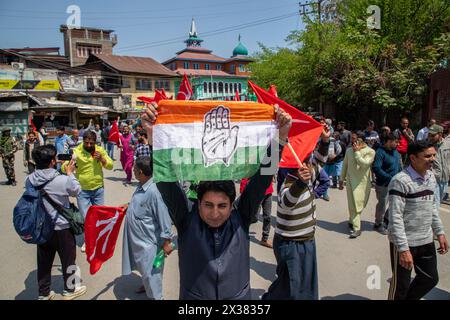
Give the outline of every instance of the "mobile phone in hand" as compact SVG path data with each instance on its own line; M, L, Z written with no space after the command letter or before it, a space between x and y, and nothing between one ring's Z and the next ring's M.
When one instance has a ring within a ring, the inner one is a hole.
M57 160L64 161L70 161L72 159L72 155L70 154L58 154L57 156Z

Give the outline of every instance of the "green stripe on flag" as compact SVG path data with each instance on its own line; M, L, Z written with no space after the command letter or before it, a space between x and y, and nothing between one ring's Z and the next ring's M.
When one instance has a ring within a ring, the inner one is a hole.
M260 146L258 147L245 147L237 149L228 167L222 162L218 162L206 168L203 163L203 158L201 150L197 149L181 148L153 150L153 165L154 167L153 178L155 182L193 181L206 181L229 180L247 178L253 176L259 168L261 160L266 156L267 146Z

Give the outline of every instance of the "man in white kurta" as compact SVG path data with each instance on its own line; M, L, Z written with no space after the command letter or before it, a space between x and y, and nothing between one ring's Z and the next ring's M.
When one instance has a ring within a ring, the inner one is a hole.
M163 264L158 268L153 268L153 261L158 252L163 249L166 257L173 250L171 240L173 236L172 231L172 222L167 208L152 178L152 162L150 157L141 157L136 162L133 169L136 179L140 182L128 206L124 227L123 246L122 273L126 275L130 274L133 270L137 270L142 276L143 287L147 295L151 299L159 300L163 299L162 286Z

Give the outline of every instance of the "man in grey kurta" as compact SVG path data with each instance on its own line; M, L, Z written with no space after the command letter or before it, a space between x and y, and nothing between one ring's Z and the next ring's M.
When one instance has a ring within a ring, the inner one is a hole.
M173 236L172 231L172 223L166 206L152 178L152 162L150 157L142 157L137 159L134 168L134 174L139 184L128 206L124 227L123 246L122 273L126 275L130 274L133 270L137 270L142 276L143 286L147 295L151 299L160 300L163 298L162 291L162 277L164 264L158 268L153 268L153 261L158 251L162 248L167 256L173 250L171 240Z

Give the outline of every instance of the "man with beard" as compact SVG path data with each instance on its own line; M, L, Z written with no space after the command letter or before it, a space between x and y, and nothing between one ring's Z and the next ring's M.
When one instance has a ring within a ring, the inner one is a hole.
M134 158L135 160L141 157L149 156L150 158L152 155L152 148L149 144L147 137L147 133L146 132L142 130L137 132L137 136L138 142L135 149L134 154Z
M104 184L103 169L112 170L113 166L113 161L107 154L107 152L100 146L96 145L96 134L92 131L86 131L83 136L83 144L81 144L73 150L73 158L76 162L76 177L80 184L82 189L77 199L79 209L85 217L90 206L93 205L104 205ZM69 162L67 162L62 166L62 171L65 172L65 169ZM82 247L82 252L84 252L84 244Z

